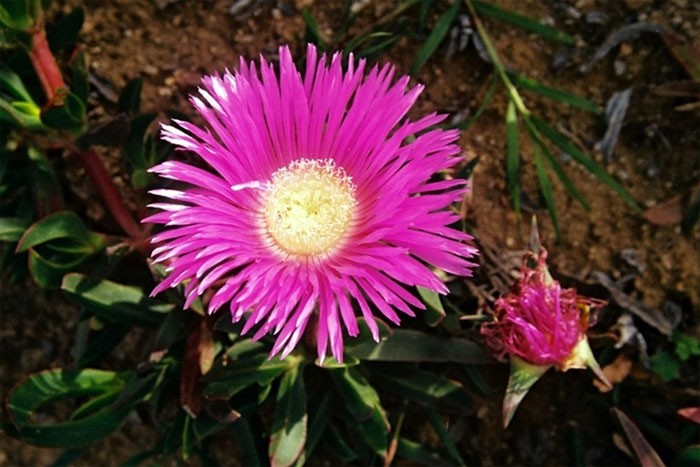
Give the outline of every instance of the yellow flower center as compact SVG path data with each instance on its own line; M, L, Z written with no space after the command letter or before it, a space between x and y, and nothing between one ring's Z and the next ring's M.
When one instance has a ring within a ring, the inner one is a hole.
M341 244L351 222L355 205L355 185L344 169L336 166L333 160L327 159L314 160L299 159L274 173L265 191L263 203L263 210L266 229L278 247L288 254L297 255L317 255L330 253Z

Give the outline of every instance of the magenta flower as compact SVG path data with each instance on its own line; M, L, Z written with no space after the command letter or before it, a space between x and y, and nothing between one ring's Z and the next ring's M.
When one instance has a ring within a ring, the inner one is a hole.
M476 254L469 235L448 227L460 217L448 208L468 190L467 181L435 176L459 162L458 131L427 129L445 118L435 113L412 122L404 117L423 88L407 88L409 77L393 80L393 66L374 67L365 75L365 62L349 59L344 72L340 52L329 60L309 44L304 76L295 67L288 47L280 47L279 73L261 57L259 65L242 61L237 71L203 78L203 88L190 100L206 123L206 129L181 120L163 127L163 138L181 148L199 155L211 168L210 172L175 160L162 163L150 171L188 185L181 190L163 189L152 192L171 201L151 205L161 211L144 221L165 224L165 230L152 237L154 261L167 263L168 275L152 293L185 283L186 307L210 288L213 292L208 303L209 314L228 304L234 322L245 318L244 334L256 327L255 340L269 333L277 336L271 355L287 355L296 347L310 319L317 321L315 341L321 360L329 348L336 360L343 361L343 328L350 337L359 334L356 312L364 317L376 341L380 338L374 312L398 325L400 312L410 316L425 307L410 290L416 285L444 294L448 290L429 265L457 275L469 276L474 265L468 260Z
M485 324L480 328L487 345L497 357L502 359L507 355L514 355L529 363L537 365L553 365L565 370L574 349L584 337L589 324L591 309L602 306L603 302L595 299L579 296L575 289L562 289L561 285L550 276L546 263L547 253L545 249L541 248L539 255L530 254L524 259L519 281L514 292L497 300L495 304L494 321ZM528 266L528 261L536 261L535 268Z

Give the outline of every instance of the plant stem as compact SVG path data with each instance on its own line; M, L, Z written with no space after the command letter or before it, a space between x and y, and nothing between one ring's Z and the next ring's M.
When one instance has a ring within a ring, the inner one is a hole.
M68 147L77 158L85 169L106 206L124 232L135 240L142 240L144 237L144 232L136 222L124 203L122 197L105 167L102 163L98 155L89 150L83 150L73 145L68 145Z
M47 98L48 106L61 105L67 90L63 77L56 60L50 49L45 34L43 25L30 32L31 36L31 49L29 55Z

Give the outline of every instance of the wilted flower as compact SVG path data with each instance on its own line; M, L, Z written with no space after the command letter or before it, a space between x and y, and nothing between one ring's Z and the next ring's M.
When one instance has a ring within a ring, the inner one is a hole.
M591 310L604 305L602 301L578 295L575 289L564 289L551 276L546 265L547 251L541 247L538 255L531 253L524 258L519 280L514 291L496 301L494 307L494 320L480 327L487 346L500 360L509 355L511 363L511 376L504 404L504 425L508 424L517 406L529 389L546 370L553 366L558 370L565 371L569 369L590 367L604 380L588 344L586 331L591 323Z
M404 117L422 90L422 85L407 89L409 78L404 76L393 82L393 66L375 67L365 75L365 60L355 63L351 56L343 72L341 53L334 54L330 62L310 44L303 76L295 67L288 47L280 47L279 75L262 57L258 66L241 60L238 70L204 78L198 97L192 96L192 103L208 125L206 129L181 120L163 127L163 138L201 157L213 169L209 172L181 162L167 161L150 170L190 186L182 190L163 189L152 192L173 201L151 205L161 211L145 220L166 225L166 230L153 237L155 261L168 262L168 276L154 289L154 294L185 282L186 307L210 288L214 290L207 308L211 314L228 303L234 322L250 312L243 328L244 334L257 325L256 340L269 333L278 335L271 354L290 354L314 313L318 322L316 340L318 356L323 359L329 346L336 360L343 360L343 326L350 337L359 334L354 302L377 341L380 336L371 305L392 322L399 323L398 311L413 317L412 309L425 307L406 287L420 286L444 294L448 289L428 265L459 275L469 276L474 265L468 260L477 253L466 233L448 227L460 217L447 208L469 189L465 180L443 179L435 175L459 162L458 131L427 129L445 118L435 113L412 122Z

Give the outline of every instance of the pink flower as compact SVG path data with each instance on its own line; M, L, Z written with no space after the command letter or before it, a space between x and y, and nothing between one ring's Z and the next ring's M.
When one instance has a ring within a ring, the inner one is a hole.
M588 327L591 308L603 306L603 301L579 296L575 289L562 289L561 285L550 277L546 263L547 251L542 247L539 256L530 254L524 259L520 278L514 292L497 300L495 304L494 321L484 324L481 329L487 345L497 357L502 359L507 355L516 356L528 363L536 365L552 365L564 370L580 363L571 360L574 349L585 337L585 333ZM533 268L527 265L528 261L537 263Z
M318 323L315 341L321 360L329 348L336 360L343 361L343 333L358 335L357 313L363 315L376 341L380 338L374 312L397 324L401 313L411 316L424 306L410 290L416 285L444 294L448 290L429 265L457 275L469 276L474 265L468 260L476 254L469 235L449 227L460 217L448 208L469 189L465 180L444 179L435 175L459 163L458 131L428 129L445 118L435 113L414 121L404 118L423 88L408 88L409 77L394 78L393 66L374 67L365 75L365 62L349 59L344 72L340 52L329 60L309 44L304 75L296 69L288 47L280 47L279 73L261 57L258 65L241 61L238 71L203 78L203 88L190 100L206 123L206 128L182 121L163 126L163 139L200 156L212 169L207 171L182 162L168 161L150 171L185 184L182 190L162 189L152 192L170 201L151 205L161 211L144 221L165 224L165 230L152 237L154 261L167 263L168 275L152 293L185 283L186 307L210 288L209 314L228 304L234 322L245 318L244 334L256 327L255 340L269 333L277 336L271 354L287 355L294 349L313 315Z

